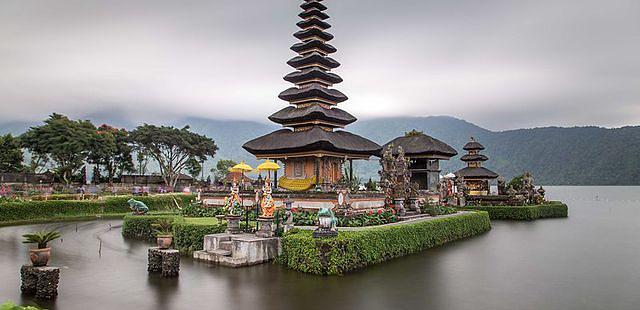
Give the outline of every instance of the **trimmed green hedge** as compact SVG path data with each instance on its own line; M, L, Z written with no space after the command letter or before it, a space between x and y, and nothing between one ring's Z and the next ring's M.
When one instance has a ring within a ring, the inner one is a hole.
M463 214L407 224L372 228L355 231L344 231L334 238L314 239L311 231L294 230L282 237L282 255L278 258L278 262L291 269L303 272L321 275L339 275L355 270L434 247L456 240L472 236L487 231L491 229L489 215L485 212L472 212Z
M529 221L541 218L555 218L568 217L568 209L567 205L557 201L553 201L543 205L527 206L469 206L460 209L464 210L487 211L492 220L527 220Z
M187 195L177 194L175 195L160 195L143 197L123 196L114 196L99 200L88 200L78 201L68 200L46 201L33 201L5 202L0 202L0 224L47 220L48 219L62 219L72 217L83 217L95 215L123 214L131 212L127 203L130 198L134 198L143 202L149 207L150 211L165 211L175 208L174 197L180 206L186 206L191 200L195 199L195 195Z
M190 254L195 251L199 251L203 249L204 236L210 234L223 233L227 227L226 222L219 224L217 222L209 221L198 222L194 221L188 221L191 219L178 219L174 224L173 230L174 232L174 247L184 254Z
M122 229L122 235L126 238L146 240L155 240L155 236L152 225L156 223L159 219L173 219L173 225L174 247L184 253L189 254L195 251L202 250L203 244L204 236L210 234L223 233L226 229L226 222L218 223L218 219L208 218L187 218L177 215L145 215L141 216L129 215L124 218Z
M156 223L161 219L165 219L174 220L180 216L174 215L128 215L124 217L122 229L122 235L126 238L136 239L151 240L155 240L154 228L151 226Z

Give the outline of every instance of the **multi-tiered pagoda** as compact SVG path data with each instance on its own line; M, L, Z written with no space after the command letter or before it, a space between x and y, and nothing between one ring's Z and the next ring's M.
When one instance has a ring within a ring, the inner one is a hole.
M345 161L356 159L367 159L374 155L378 155L381 149L379 145L367 139L340 129L356 121L354 116L336 106L349 98L337 89L330 88L335 84L342 82L342 78L330 71L341 65L328 55L337 52L336 48L328 43L334 36L325 31L332 26L324 21L330 17L324 12L327 8L320 0L305 0L301 7L304 11L298 15L303 19L296 25L302 29L293 35L302 42L294 44L290 49L299 54L287 63L297 70L287 75L283 79L296 85L280 93L279 98L290 103L289 106L271 115L269 120L287 127L250 141L244 144L243 148L260 159L271 159L283 162L285 175L280 181L281 187L293 190L305 190L322 183L335 185L342 177L342 167Z
M463 179L470 195L488 195L490 192L490 180L498 178L498 174L482 166L482 163L488 160L488 157L479 153L486 148L472 137L471 137L469 142L462 148L468 152L468 153L461 157L461 160L467 164L468 166L455 172L456 177Z

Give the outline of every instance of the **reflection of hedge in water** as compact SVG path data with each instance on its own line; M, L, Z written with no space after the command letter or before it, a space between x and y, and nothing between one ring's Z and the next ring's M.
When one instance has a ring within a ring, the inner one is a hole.
M543 205L525 206L472 206L461 208L463 210L487 211L490 217L493 220L533 220L541 218L557 218L568 217L568 206L558 201L554 201Z
M277 260L286 267L303 272L324 275L338 275L395 258L414 253L459 239L469 237L492 229L487 212L474 212L459 215L394 226L374 227L356 231L342 231L336 238L314 239L311 231L293 230L282 238L282 254Z
M100 200L86 200L80 201L68 200L46 201L6 201L0 202L0 225L4 222L10 223L15 222L54 219L60 219L87 216L117 214L123 214L131 212L127 202L131 197L143 202L149 207L150 211L167 211L175 208L174 198L180 206L185 206L191 201L195 199L194 195L175 194L177 195L159 195L142 197L124 196L113 196Z

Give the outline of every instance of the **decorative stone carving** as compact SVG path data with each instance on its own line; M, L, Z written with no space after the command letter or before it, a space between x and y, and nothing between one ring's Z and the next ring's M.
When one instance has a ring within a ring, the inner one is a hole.
M327 208L322 208L318 213L318 227L313 234L314 238L331 237L337 236L338 232L337 227L337 219L335 215L331 209Z
M284 200L285 210L285 218L284 229L284 233L286 233L294 227L294 219L292 210L292 206L294 201L288 197Z

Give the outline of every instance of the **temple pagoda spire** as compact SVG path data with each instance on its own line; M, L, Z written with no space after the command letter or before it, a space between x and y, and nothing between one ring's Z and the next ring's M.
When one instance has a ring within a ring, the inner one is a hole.
M286 128L244 143L243 148L260 158L268 158L285 162L285 176L291 178L311 177L309 171L315 171L315 180L335 181L341 177L342 171L340 167L345 160L364 159L378 155L381 147L374 142L346 131L336 129L343 128L357 120L354 116L336 106L349 98L333 86L344 81L341 77L330 71L340 66L338 62L329 56L338 50L328 42L335 37L326 31L332 26L325 21L330 17L326 13L327 7L319 0L305 0L301 6L302 12L298 15L302 20L296 24L300 29L293 36L301 41L291 46L291 50L298 54L286 63L296 70L283 78L294 85L279 94L279 98L289 103L288 106L269 116L270 120ZM297 162L304 162L304 167L296 167L295 173L286 168L292 166L291 158L300 158ZM312 158L323 158L321 163Z

